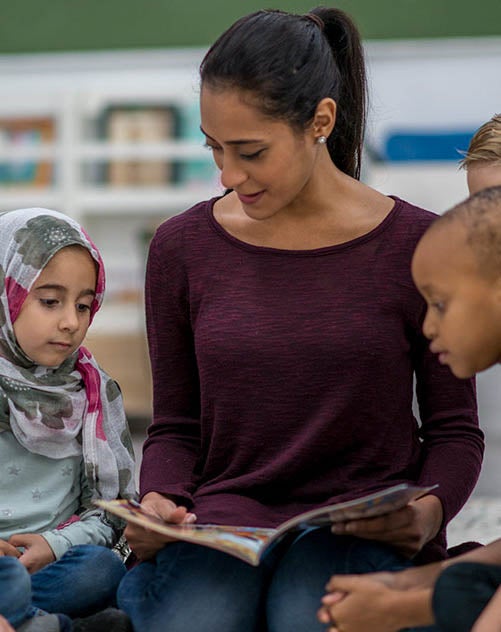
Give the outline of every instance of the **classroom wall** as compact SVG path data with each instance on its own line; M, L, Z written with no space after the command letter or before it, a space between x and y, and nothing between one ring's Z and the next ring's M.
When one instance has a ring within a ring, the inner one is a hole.
M78 50L101 50L131 48L154 48L170 46L205 46L237 18L257 9L273 7L302 13L317 5L329 5L329 1L301 0L210 0L90 0L3 0L0 24L0 53ZM334 5L349 12L354 18L365 39L396 38L449 37L500 35L501 5L500 0L480 0L473 4L467 0L370 0L337 0Z

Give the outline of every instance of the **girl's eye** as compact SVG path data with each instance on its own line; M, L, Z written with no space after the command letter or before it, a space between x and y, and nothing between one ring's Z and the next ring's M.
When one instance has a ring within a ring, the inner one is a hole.
M83 313L87 311L90 311L91 307L90 305L84 304L78 304L77 307L78 311Z
M55 307L58 303L59 301L56 299L40 299L41 304L45 306L46 307Z

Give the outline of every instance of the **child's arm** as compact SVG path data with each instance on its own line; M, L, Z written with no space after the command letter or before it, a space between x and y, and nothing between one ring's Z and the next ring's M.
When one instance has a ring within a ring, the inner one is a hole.
M322 598L322 606L317 616L321 622L330 625L329 632L364 632L369 629L373 632L395 632L408 627L429 625L433 623L431 604L432 590L428 588L402 592L388 587L382 583L368 576L346 576L340 575L330 579L329 588L333 591Z
M24 533L11 536L9 544L13 546L20 555L19 560L31 574L43 568L48 564L55 560L55 556L53 551L45 538L37 534ZM25 549L20 554L20 548Z
M41 533L54 553L55 559L59 559L67 550L73 546L85 544L94 544L112 548L117 541L123 530L118 528L116 523L109 519L104 511L93 505L92 500L92 493L89 487L83 468L80 480L81 488L80 501L81 505L78 513L54 529Z
M370 611L371 615L370 627L373 632L389 632L393 629L386 622L393 621L398 622L401 628L429 625L433 622L431 607L431 596L436 580L443 569L458 562L473 561L482 563L501 564L501 538L485 546L477 548L457 557L392 573L386 572L361 575L345 575L333 576L327 586L328 593L322 600L322 606L319 612L319 620L325 623L335 620L346 631L355 632L366 629L362 623L369 624L363 617L369 616L363 604L371 603ZM501 622L501 597L496 593L498 604L493 606L493 612L499 613L499 621ZM501 632L501 625L497 628L482 627L474 632ZM486 613L489 623L492 618Z

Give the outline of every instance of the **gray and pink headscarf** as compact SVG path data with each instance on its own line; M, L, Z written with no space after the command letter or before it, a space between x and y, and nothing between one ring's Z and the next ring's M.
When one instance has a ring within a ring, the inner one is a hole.
M0 213L0 432L10 428L19 442L29 451L55 459L83 455L87 477L94 499L132 498L135 494L133 449L119 387L98 365L91 353L83 345L57 368L44 367L35 363L26 356L16 341L13 325L29 292L40 273L55 254L66 246L79 245L87 249L96 263L97 275L96 294L91 307L91 320L101 305L105 286L104 266L98 250L77 222L62 213L40 208L31 208Z

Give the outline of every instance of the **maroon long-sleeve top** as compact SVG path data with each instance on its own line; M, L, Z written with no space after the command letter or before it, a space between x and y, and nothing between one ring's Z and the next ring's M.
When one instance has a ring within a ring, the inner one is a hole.
M154 413L144 451L141 474L141 495L155 491L175 497L197 514L199 522L272 527L302 511L334 501L349 499L401 482L440 485L435 492L444 506L444 525L460 510L476 483L483 455L483 435L478 427L474 381L457 379L431 355L420 328L426 308L411 279L410 263L415 244L435 215L396 198L394 208L380 225L366 235L343 244L306 251L292 251L249 245L229 235L213 218L214 198L164 222L151 242L146 275L146 316L154 385ZM444 531L423 550L423 560L446 556ZM417 422L411 408L415 375L421 422Z

